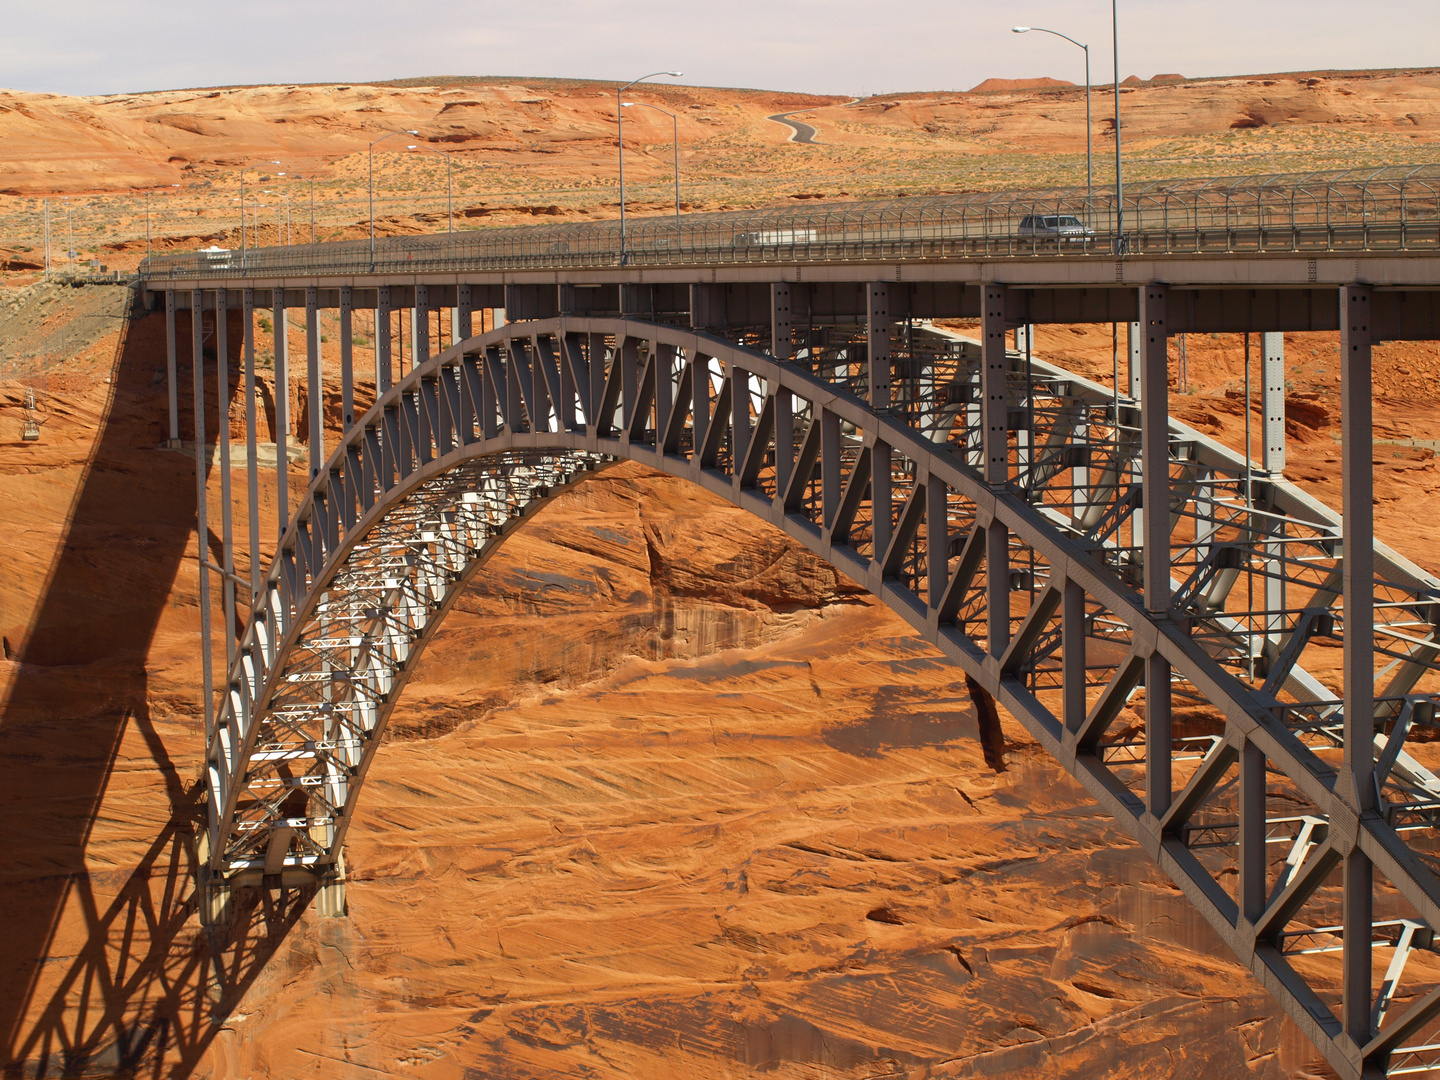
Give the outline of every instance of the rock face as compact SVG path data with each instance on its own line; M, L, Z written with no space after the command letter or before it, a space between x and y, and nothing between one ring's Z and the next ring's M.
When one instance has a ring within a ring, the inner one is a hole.
M349 918L321 920L291 897L250 898L238 930L205 935L195 923L189 842L200 743L192 460L156 449L165 388L151 377L163 349L163 319L135 323L113 368L102 354L69 374L41 444L0 443L3 541L17 554L0 596L11 657L0 667L0 812L7 846L0 909L8 934L0 972L7 1064L46 1074L113 1075L132 1064L170 1076L717 1077L1247 1076L1269 1080L1327 1075L1254 979L1237 967L1159 873L1007 716L988 754L962 679L885 610L770 528L676 481L625 465L600 474L542 511L486 566L421 661L364 793L349 847Z
M1032 79L1016 79L988 78L970 89L969 93L981 93L1038 89L1052 87L1072 87L1076 85L1072 82L1044 77Z

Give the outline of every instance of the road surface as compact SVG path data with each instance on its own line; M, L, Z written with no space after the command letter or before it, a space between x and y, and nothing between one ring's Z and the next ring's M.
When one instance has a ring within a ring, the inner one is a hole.
M794 131L787 141L800 144L815 144L817 132L815 128L807 124L789 119L791 113L782 113L769 116L766 118L789 127Z

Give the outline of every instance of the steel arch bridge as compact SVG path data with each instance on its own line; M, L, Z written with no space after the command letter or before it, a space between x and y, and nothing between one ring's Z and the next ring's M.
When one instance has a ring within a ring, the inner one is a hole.
M235 656L207 752L209 822L202 845L207 919L222 919L234 886L309 874L342 882L344 837L389 716L419 655L470 578L528 514L598 470L626 459L690 480L769 522L865 587L999 701L1150 854L1344 1077L1428 1069L1437 1048L1409 1045L1440 1011L1440 988L1423 994L1431 926L1440 925L1440 883L1433 872L1440 785L1411 736L1433 723L1440 630L1440 583L1379 545L1357 550L1336 515L1281 479L1255 474L1243 458L1167 417L1163 392L1132 399L1004 349L1002 291L993 292L980 353L931 327L932 359L912 372L900 405L873 410L856 390L873 380L859 351L785 361L689 328L623 319L562 318L515 323L464 341L412 370L347 431L292 517ZM1365 692L1338 697L1305 665L1338 636ZM1374 641L1343 633L1369 605ZM1143 703L1144 725L1121 722L1122 708Z

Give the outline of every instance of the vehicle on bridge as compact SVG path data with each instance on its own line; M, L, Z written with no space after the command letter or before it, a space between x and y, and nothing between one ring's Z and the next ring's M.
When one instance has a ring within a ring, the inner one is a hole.
M1021 219L1017 234L1022 239L1053 240L1059 242L1082 242L1092 239L1095 235L1094 230L1083 224L1077 216L1070 214L1030 214Z
M198 250L201 266L207 269L228 269L232 268L233 252L229 249L213 245Z
M735 236L734 244L738 247L810 244L818 240L818 230L811 228L781 228L739 233Z

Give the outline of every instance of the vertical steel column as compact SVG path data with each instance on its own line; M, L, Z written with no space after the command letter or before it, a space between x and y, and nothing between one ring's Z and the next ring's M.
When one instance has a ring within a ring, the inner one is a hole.
M1239 849L1237 894L1241 918L1253 924L1263 915L1267 900L1266 799L1265 754L1247 738L1240 755L1239 770Z
M872 506L872 545L873 557L877 563L883 560L890 544L893 524L892 474L893 466L893 450L885 440L877 439L872 448L871 484Z
M1263 424L1262 467L1272 475L1282 474L1285 466L1285 368L1283 334L1278 332L1262 333L1262 406Z
M389 286L382 285L377 288L377 301L375 311L375 324L374 353L376 369L376 395L377 399L390 389L391 384L392 352L391 299Z
M932 611L940 607L949 581L949 541L947 484L938 476L931 472L926 479L926 561L928 585L927 604Z
M457 297L456 306L451 309L451 329L452 345L474 336L473 327L473 309L472 286L468 284L459 284L457 288Z
M821 444L820 462L822 527L828 537L829 531L833 526L836 512L840 504L841 490L841 429L838 415L822 407L820 418ZM718 416L714 422L722 422Z
M1127 366L1128 396L1137 401L1141 396L1142 342L1141 326L1140 322L1129 322L1127 326Z
M217 288L215 303L215 330L217 361L217 440L221 486L222 544L222 585L226 666L228 672L235 656L235 618L236 602L233 548L233 535L229 409L230 402L227 317L228 297L226 288Z
M1267 332L1262 335L1262 467L1270 476L1282 475L1285 465L1285 370L1283 333ZM1286 618L1283 613L1286 602L1285 574L1283 561L1285 545L1282 533L1277 541L1266 545L1271 557L1264 562L1265 605L1267 610L1265 648L1267 653L1277 652L1286 627ZM1277 521L1270 521L1265 529L1272 537L1284 526Z
M283 539L289 524L288 447L290 420L290 388L288 372L288 331L284 288L273 288L272 293L272 305L274 325L274 373L277 511L279 534Z
M306 325L307 395L309 419L307 440L309 447L310 477L312 481L318 475L325 460L323 416L324 400L318 301L318 288L306 287Z
M1371 323L1372 290L1369 286L1353 285L1339 289L1342 365L1343 602L1344 732L1344 765L1335 790L1358 813L1374 808L1374 576L1372 342ZM1361 1046L1369 1040L1371 1019L1371 928L1373 913L1373 866L1357 845L1345 853L1343 895L1343 1022L1346 1032Z
M981 420L983 424L981 446L984 478L992 489L1001 489L1008 482L1008 416L1007 379L1008 371L1006 306L1007 290L1004 285L986 284L982 290ZM1009 643L1010 631L1009 529L997 519L986 526L987 620L987 649L993 657L1001 657Z
M771 355L780 360L789 360L794 356L793 341L792 295L790 282L771 283L770 289L771 299Z
M254 312L254 288L245 288L243 295L244 404L246 428L247 517L249 537L249 555L252 596L251 607L261 591L262 561L260 547L259 506L259 486L257 448L257 401L255 371Z
M693 283L689 286L690 320L691 327L698 330L723 330L728 321L728 315L725 290L725 286L709 283Z
M430 306L428 286L418 284L415 288L415 305L412 310L411 329L411 358L412 370L428 361L431 347L429 327Z
M1168 418L1168 365L1167 288L1153 283L1139 289L1139 365L1141 380L1141 501L1144 512L1141 527L1146 611L1162 615L1170 607L1170 495ZM1156 651L1146 658L1146 704L1147 808L1158 819L1169 807L1172 795L1171 754L1171 691L1170 664Z
M1170 501L1168 419L1168 362L1166 309L1167 289L1162 285L1150 285L1140 288L1141 333L1140 337L1142 505L1145 511L1143 529L1144 585L1146 607L1149 612L1164 613L1170 604Z
M889 410L892 404L892 359L891 334L893 325L889 310L888 286L883 283L868 283L866 297L866 331L868 386L868 399L872 410L883 413Z
M196 511L196 535L202 671L204 732L208 744L213 729L213 712L212 689L213 685L211 621L209 579L210 569L206 487L208 456L206 451L203 335L203 292L196 288L191 293L191 325L197 504Z
M176 309L175 291L168 288L165 293L167 349L168 405L169 432L167 444L171 449L178 449L180 445L178 393L178 368L175 313Z
M340 287L339 327L341 366L342 416L342 430L347 433L354 422L353 349L353 291L350 285Z
M1062 695L1062 721L1067 729L1073 732L1078 731L1086 718L1087 708L1087 647L1085 627L1085 593L1083 587L1073 580L1066 579L1063 585L1061 621L1063 682Z
M992 487L1003 486L1008 480L1008 419L1007 378L1009 363L1006 345L1006 286L993 284L983 286L981 379L983 472L985 481Z

